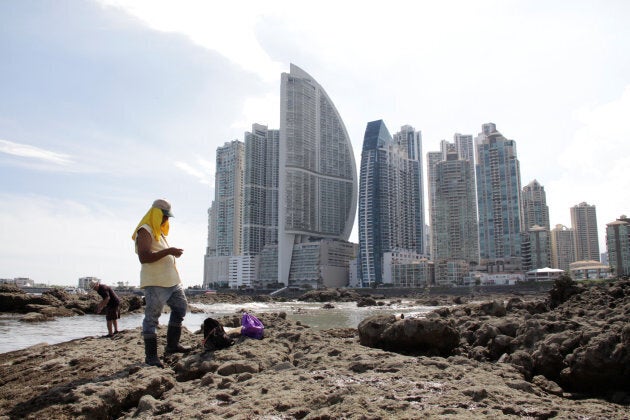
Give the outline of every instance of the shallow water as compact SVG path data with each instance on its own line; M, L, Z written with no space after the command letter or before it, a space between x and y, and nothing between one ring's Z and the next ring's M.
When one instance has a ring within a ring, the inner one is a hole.
M356 328L360 321L373 314L403 314L407 317L420 316L436 308L423 306L411 306L410 302L403 302L397 305L358 308L355 302L335 302L332 309L323 309L323 303L319 303L292 301L293 302L254 302L243 304L190 304L204 313L188 313L182 324L192 332L199 329L205 318L210 317L216 318L239 313L242 309L254 313L285 312L288 318L317 329L341 328L345 327ZM54 344L88 336L99 336L107 334L105 317L101 315L89 315L58 318L52 321L33 323L21 322L19 316L0 316L0 353L22 349L40 343ZM143 314L124 315L118 322L119 329L134 329L141 326ZM161 325L168 325L169 314L163 314L159 321Z

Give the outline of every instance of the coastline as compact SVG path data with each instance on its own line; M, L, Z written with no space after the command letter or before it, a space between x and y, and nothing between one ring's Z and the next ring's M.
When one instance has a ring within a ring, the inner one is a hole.
M533 418L630 418L628 383L616 382L627 373L630 341L630 282L620 282L586 290L570 284L551 293L547 298L498 300L441 307L425 318L454 328L460 340L448 355L438 356L425 349L406 353L361 345L361 327L318 331L288 320L285 313L257 314L266 326L263 340L241 339L230 348L203 354L199 346L201 336L185 330L182 343L196 347L192 354L167 356L165 369L145 366L140 329L127 330L112 339L89 337L49 346L37 346L0 355L0 415L9 418L180 418L207 417L245 419L255 418L318 419L349 418L414 418L425 417L472 418L522 417ZM225 327L239 326L239 315L220 318ZM163 352L165 330L159 331L159 354ZM395 326L413 320L385 320ZM588 389L595 382L599 388Z

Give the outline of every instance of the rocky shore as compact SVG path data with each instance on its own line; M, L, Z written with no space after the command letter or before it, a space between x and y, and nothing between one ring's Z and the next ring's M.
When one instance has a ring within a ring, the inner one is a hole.
M143 365L143 347L139 329L124 331L113 339L89 337L55 345L40 345L0 355L0 418L120 418L351 419L484 418L556 418L630 419L630 281L620 281L596 287L582 287L567 281L558 283L547 296L496 299L441 306L424 318L377 316L363 320L358 328L316 331L287 319L285 314L257 314L266 326L262 341L240 337L234 346L212 352L202 352L199 332L184 330L183 343L195 348L191 354L165 356L166 369ZM227 327L239 326L240 314L219 319ZM165 343L165 327L159 331L160 355Z
M17 286L1 284L0 289L0 312L18 314L23 314L21 320L25 322L35 322L48 321L57 317L74 316L88 314L95 314L99 303L103 299L95 292L79 295L71 294L61 289L53 289L38 295L28 294ZM141 310L143 306L143 300L141 296L133 295L121 295L121 315Z

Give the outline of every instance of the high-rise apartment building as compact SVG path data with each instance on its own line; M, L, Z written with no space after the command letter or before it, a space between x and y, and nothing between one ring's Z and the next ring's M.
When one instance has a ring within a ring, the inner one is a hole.
M471 171L472 162L468 159L461 159L453 144L446 155L446 159L436 163L433 171L435 175L435 203L433 209L433 237L435 252L434 261L449 260L462 260L467 263L474 262L476 265L479 261L477 217L474 178L471 178Z
M574 230L574 235L576 255L576 260L581 261L585 261L590 260L595 261L599 261L600 256L597 224L596 209L595 205L588 205L585 201L570 208L572 226Z
M243 142L235 140L227 143L217 149L216 158L215 193L214 209L216 216L216 256L222 256L241 255L242 216L243 200L243 178L244 170L245 146Z
M411 251L418 256L424 252L424 222L422 206L421 167L419 159L420 139L419 133L409 126L403 126L401 132L392 137L381 119L368 123L366 128L361 158L359 197L359 276L362 285L366 287L385 282L392 282L386 280L384 255L389 252L397 251ZM391 272L390 266L386 272Z
M529 270L534 269L549 268L552 263L551 254L551 239L549 230L542 226L534 225L528 229L528 240L530 247L530 265Z
M243 186L245 151L245 146L243 142L235 140L227 143L217 149L216 156L215 191L215 196L211 206L208 211L208 239L206 251L204 258L204 287L228 284L228 266L230 256L242 254L242 220L243 198Z
M480 263L486 266L489 271L516 271L521 270L521 194L520 168L516 150L516 141L507 139L496 129L496 124L488 123L482 125L482 131L475 140L476 146L476 172L479 227Z
M546 196L544 188L537 180L534 180L524 187L521 192L521 206L522 214L521 221L522 241L521 248L522 266L524 271L541 268L549 267L551 264L551 247L549 227L549 211L546 201Z
M269 130L266 125L252 124L252 132L245 132L245 157L243 218L242 227L243 232L242 249L242 254L249 256L260 254L265 245L277 243L278 233L278 194L279 130Z
M621 277L624 276L630 276L630 218L623 215L615 221L607 224L606 235L606 239L609 263L613 275Z
M436 248L435 250L436 243L434 239L434 231L433 227L436 226L435 214L436 198L435 192L436 190L435 180L436 182L436 174L435 172L437 163L444 160L444 154L440 151L427 152L427 173L428 195L428 207L430 224L429 241L429 251L431 260L435 260L436 252Z
M522 226L525 231L529 230L532 226L537 225L548 230L550 229L549 218L549 209L546 202L546 194L544 188L537 180L534 180L527 185L523 187L521 196L523 213L523 221Z
M409 203L413 208L415 215L413 222L415 237L412 241L416 243L414 249L420 255L428 255L428 250L425 249L425 223L424 200L424 186L422 156L422 138L421 131L416 131L411 125L403 125L399 132L393 135L393 143L406 152L407 158L411 161L409 170L413 175L417 177L417 182L414 182L417 186L418 191L412 193L413 203Z
M462 160L466 160L470 161L470 165L471 171L470 177L475 183L475 165L474 156L473 135L465 135L458 133L454 133L454 144L457 152L458 158ZM474 188L476 192L476 183ZM446 159L446 156L443 158Z
M561 269L569 274L570 264L576 261L575 247L574 230L558 223L551 231L551 248L552 268Z
M311 76L291 63L290 72L281 75L281 101L279 158L278 281L288 286L293 257L294 245L325 238L347 241L352 231L357 203L357 182L356 165L350 140L343 122L333 103L324 90Z
M208 230L207 241L206 256L217 256L216 248L217 244L216 235L216 224L217 220L216 213L216 208L213 200L211 205L208 211Z
M429 234L429 244L430 258L435 261L438 257L436 248L437 244L435 236L437 234L435 229L438 223L436 219L438 212L435 211L436 203L436 182L437 178L436 171L438 163L447 160L447 154L455 149L458 160L469 161L470 172L467 178L473 183L473 197L476 197L475 173L474 160L474 152L472 135L464 135L459 133L455 133L453 143L441 139L440 146L440 151L430 152L427 153L428 201L429 219L431 224ZM478 261L478 238L475 246L477 257L469 261ZM476 203L476 198L473 206L475 215L477 214ZM477 235L477 222L475 219L475 235Z

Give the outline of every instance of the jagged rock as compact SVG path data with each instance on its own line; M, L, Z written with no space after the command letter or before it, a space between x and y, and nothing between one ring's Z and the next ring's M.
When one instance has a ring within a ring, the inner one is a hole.
M77 314L72 310L62 306L60 307L48 306L41 309L40 313L50 318L73 316Z
M511 352L511 347L513 340L513 338L507 335L499 334L492 339L488 345L489 354L492 360L496 360L505 353Z
M300 296L299 300L303 301L318 302L329 302L333 301L340 302L349 302L361 300L362 296L359 293L353 290L343 289L319 289L315 290L309 291Z
M552 381L541 375L537 375L532 379L532 383L538 386L542 389L547 392L555 395L562 396L564 391L562 389L558 384Z
M496 327L485 322L481 327L476 330L473 335L474 336L474 340L473 344L476 346L487 346L490 341L500 333L499 329Z
M407 318L397 321L395 316L384 317L379 315L362 321L358 327L360 341L362 345L393 351L445 356L451 354L452 350L458 345L460 337L458 331L449 323L441 319L413 318Z
M586 392L601 392L607 390L622 390L626 392L630 391L630 338L630 324L626 323L623 327L619 325L594 337L585 344L578 347L570 354L564 360L567 367L560 372L560 382L564 388Z
M234 362L228 362L218 367L217 374L224 376L228 376L247 372L252 373L257 373L259 370L258 364L253 362L248 362L236 361Z
M144 365L144 351L139 328L122 331L112 339L89 337L55 345L39 345L15 352L1 354L0 417L13 418L264 418L269 417L306 418L364 418L367 412L372 418L503 418L510 415L528 418L626 418L629 398L623 384L604 392L596 390L572 394L576 389L541 375L533 375L532 353L542 347L555 345L569 367L580 369L579 359L569 364L571 355L587 349L603 352L601 367L612 360L623 363L630 337L625 301L608 293L607 289L593 288L571 298L555 309L533 315L524 308L516 308L503 317L469 315L476 304L465 305L455 310L427 316L421 325L448 326L473 336L480 329L496 334L483 346L475 346L462 336L450 357L429 356L404 350L393 352L361 345L358 330L350 328L323 330L305 327L278 314L256 314L265 325L265 338L261 340L243 340L228 348L204 354L199 346L200 336L182 330L182 344L196 347L193 353L163 357L166 329L158 329L159 353L167 366L163 369ZM400 328L399 334L405 333L404 325L410 318L399 321L392 315L383 317L373 328L376 335ZM601 311L602 304L612 311L609 318L601 319L591 316ZM223 324L240 321L240 314L220 319ZM500 347L509 347L495 362ZM611 339L619 337L616 346Z
M557 279L554 284L553 288L549 291L550 298L549 300L551 308L555 308L570 298L571 296L582 293L586 290L581 287L579 287L575 281L568 276L564 275Z
M493 301L489 302L486 302L479 305L479 311L485 315L494 316L505 316L507 312L505 306L502 302Z
M30 312L26 314L19 320L22 322L41 322L51 320L51 318L47 317L44 315L40 313L34 312Z
M370 297L362 297L357 303L357 307L377 306L377 302L374 298Z

